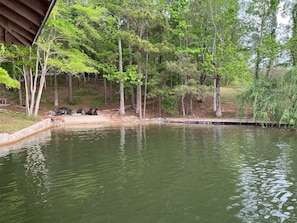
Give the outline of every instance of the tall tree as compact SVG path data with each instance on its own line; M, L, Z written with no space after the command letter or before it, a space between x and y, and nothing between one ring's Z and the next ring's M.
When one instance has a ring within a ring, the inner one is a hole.
M114 36L116 37L117 45L117 54L116 54L118 58L117 68L118 66L117 71L113 70L112 73L106 74L105 76L110 78L108 79L112 80L116 80L119 84L120 90L120 108L119 110L121 115L125 115L125 100L124 87L125 77L123 57L123 45L122 41L123 37L123 26L125 25L126 21L125 12L127 5L127 3L116 0L113 1L103 2L100 4L102 5L108 9L111 16L115 19L115 23L113 24L117 27L113 29L114 31ZM105 69L105 71L110 72L110 70L109 69ZM107 68L110 68L109 64L107 64ZM115 66L115 64L113 64L113 69ZM115 75L113 76L110 75Z
M98 54L93 46L92 40L100 37L99 32L94 27L104 12L104 10L100 8L92 8L71 2L71 5L66 5L62 1L53 9L52 15L49 19L43 33L49 33L48 37L51 37L53 33L55 38L52 50L53 58L52 56L48 62L60 72L66 73L68 78L68 101L71 103L73 99L72 92L72 76L78 76L83 72L92 73L96 73L98 72L96 59ZM67 18L64 16L67 15Z
M250 36L252 44L254 63L255 71L255 78L256 80L260 78L260 72L262 67L265 67L267 70L265 75L270 76L270 72L276 56L278 52L278 45L276 39L277 20L277 16L280 0L253 0L248 3L249 4L246 11L250 18L246 22L250 24Z
M236 54L240 54L239 35L240 37L240 24L238 19L239 7L237 0L221 0L219 1L211 0L203 4L204 9L200 11L203 23L202 22L203 27L201 31L205 30L209 36L207 39L203 40L204 47L202 48L203 60L202 68L213 74L214 86L214 111L216 116L219 117L222 115L220 98L220 91L221 81L228 78L227 72L223 72L232 65L234 67L238 63L234 60L230 63L226 58L227 55L232 52L234 58L237 58ZM233 71L232 75L237 75L237 73ZM204 21L203 16L208 19ZM244 61L238 61L239 64Z
M293 21L292 28L292 36L290 40L290 51L292 58L293 66L296 66L297 64L297 50L296 52L297 46L297 3L293 6L292 15L292 23Z

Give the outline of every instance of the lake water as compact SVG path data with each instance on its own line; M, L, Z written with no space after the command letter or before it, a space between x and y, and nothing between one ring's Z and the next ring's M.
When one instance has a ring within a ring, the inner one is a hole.
M32 142L21 145L23 149L11 151L0 159L0 223L27 222L85 222L146 223L215 222L297 222L297 142L296 131L280 129L266 129L259 127L187 125L175 125L158 124L132 127L100 127L89 129L53 130L47 138L37 143Z

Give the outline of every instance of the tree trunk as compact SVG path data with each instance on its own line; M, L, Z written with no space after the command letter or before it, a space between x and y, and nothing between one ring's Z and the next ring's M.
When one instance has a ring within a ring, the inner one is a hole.
M105 73L103 70L103 78L104 94L104 104L106 105L108 103L107 98L107 79L104 77ZM104 42L102 44L102 53L104 56L105 51ZM105 63L105 57L102 58L102 63Z
M29 116L33 116L31 115L37 116L38 114L41 98L45 83L45 78L47 71L47 63L49 55L49 49L48 49L42 53L43 58L41 59L40 57L41 49L38 45L36 51L37 55L35 57L36 61L35 62L35 69L34 74L32 68L27 65L23 65L23 75L25 80L26 100L25 105L26 103L26 114ZM38 91L37 96L35 101L35 98L37 89L38 89ZM40 71L39 67L40 69L41 67L41 76L39 75ZM43 63L42 65L41 60ZM37 87L39 84L38 88Z
M27 116L31 116L33 115L33 111L35 99L35 97L36 85L35 87L36 80L33 81L33 77L32 70L29 66L24 65L23 68L23 74L25 82L26 99L25 102L26 110L26 114Z
M292 28L292 40L297 39L297 5L296 3L293 7L292 14L293 27ZM292 59L292 65L295 67L297 64L297 53L296 48L297 50L297 44L295 40L290 48Z
M111 81L109 81L109 93L110 91L109 99L110 103L112 103L113 97L113 82Z
M158 96L158 100L159 104L158 102L159 106L159 115L162 116L162 96L160 95Z
M57 74L55 71L54 76L54 106L57 107L59 106L58 95L58 87L57 78Z
M255 72L255 78L256 80L259 79L260 73L260 64L262 60L261 55L260 48L263 44L264 32L264 27L265 23L264 18L262 18L261 23L260 29L259 38L256 48L256 55Z
M94 83L95 81L94 86L94 88L97 92L99 89L98 76L97 72L96 74L95 72L95 79Z
M21 80L21 76L19 76L20 89L19 87L18 91L19 103L20 106L23 106L22 89Z
M217 109L216 104L216 100L217 94L216 93L216 89L217 83L216 85L217 80L215 75L214 80L214 87L213 102L213 110L215 113Z
M257 50L256 55L255 71L255 79L257 80L259 79L260 71L260 65L261 61L260 54L259 50Z
M134 86L131 86L131 108L134 109L135 109L135 97Z
M187 93L185 97L186 101L185 107L186 115L192 115L192 95L191 93Z
M191 92L189 95L189 110L188 108L189 112L188 110L188 115L192 115L193 114L192 110L193 112L193 101L192 97L193 99Z
M267 78L270 79L271 75L271 71L273 66L274 60L274 58L270 58L270 60L267 68L267 72L266 75L267 73Z
M129 66L132 67L133 63L133 53L132 55L133 50L130 42L130 40L128 44L129 60ZM134 87L132 84L131 88L131 92L130 96L131 106L132 109L135 109L135 96ZM127 24L127 29L129 32L130 28L130 22L128 19Z
M213 106L213 110L215 113L217 109L216 98L217 97L216 90L216 84L217 80L216 77L216 73L214 76L214 99ZM216 44L216 30L215 33L212 45L212 55L215 55L217 47Z
M72 74L70 73L68 73L68 102L71 103L73 102L73 91L72 78Z
M34 116L36 116L37 118L39 109L42 93L44 88L45 80L46 70L43 70L41 75L39 85L38 92L35 104L34 112Z
M143 118L145 119L146 114L146 110L147 96L147 90L148 74L148 65L149 55L150 54L146 53L146 57L145 72L145 79L144 94L144 98L143 113Z
M103 80L104 90L104 104L106 105L108 103L107 100L107 80L104 76Z
M142 92L141 83L141 79L138 79L137 88L137 98L136 113L140 114L139 115L139 119L142 120L142 94L141 90ZM137 71L139 75L142 73L141 54L141 50L139 47L138 52L138 69Z
M215 113L216 117L221 117L222 115L221 107L220 94L220 77L217 73L216 78L216 115Z
M120 80L120 115L124 115L125 113L125 100L124 85L124 81L122 77ZM119 70L121 74L122 76L123 74L123 66L122 49L122 42L121 38L118 38L119 50Z
M118 37L118 41L119 65L119 71L121 76L120 79L120 115L124 115L125 113L125 105L124 100L125 102L124 91L124 81L122 76L123 74L123 66L122 49L122 44L121 37ZM118 20L118 30L120 30L121 24L121 22L119 18Z
M122 78L120 81L120 115L124 115L125 113L125 107L124 98L125 100L124 95L124 82Z
M27 116L31 116L32 114L30 112L30 93L29 95L30 87L30 81L28 68L27 66L23 66L23 73L25 88L25 100L26 114Z
M273 10L272 10L271 14L272 18L271 19L272 29L270 35L276 42L276 30L278 25L277 24L277 17L278 5L277 1L274 1L274 4L271 0L271 6ZM271 71L275 61L275 57L276 57L275 53L274 53L270 55L270 58L267 70L267 75L268 79L269 79L271 75Z
M35 81L31 81L31 90L30 101L31 99L30 104L30 114L33 115L33 113L35 105L35 97L37 88L38 74L38 61L36 61L36 66L35 70L36 68L34 80ZM33 80L33 73L32 68L28 69L30 70L30 76L32 80ZM37 51L38 53L38 50Z
M34 112L34 116L38 116L38 113L41 99L43 90L46 82L46 78L47 70L48 72L47 66L49 55L50 53L48 48L47 51L43 53L43 64L39 64L41 65L41 76L39 81L39 85L38 92L35 104ZM38 46L37 48L37 58L36 67L39 63L39 59L40 51L41 50ZM39 77L38 76L39 70L37 67L35 74L35 76ZM36 85L35 89L37 87Z
M142 92L141 92L142 90L141 83L138 83L137 86L137 106L139 115L139 119L142 120L142 104L141 106L142 102L141 104L142 98Z
M125 101L124 94L124 81L122 77L120 79L120 115L124 115L125 113L125 106L124 99ZM118 38L118 42L119 58L119 72L120 72L122 76L123 74L123 64L122 51L122 47L121 38Z
M186 115L185 108L184 100L184 96L181 96L181 103L182 111L182 115L185 116Z

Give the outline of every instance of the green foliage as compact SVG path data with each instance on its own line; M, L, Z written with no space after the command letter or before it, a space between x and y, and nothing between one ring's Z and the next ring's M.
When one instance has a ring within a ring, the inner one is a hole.
M137 71L137 65L133 65L131 66L127 66L127 70L124 72L119 72L115 66L110 66L104 69L107 74L104 75L104 78L105 77L109 80L116 81L114 82L119 83L121 79L122 80L124 81L125 86L133 85L137 85L142 80L143 76L143 74L139 74Z
M94 59L97 58L97 52L94 50L93 41L102 38L98 29L98 23L102 16L106 11L105 9L98 7L89 7L78 4L72 4L70 7L61 2L58 2L46 24L46 25L39 39L39 45L41 45L52 41L52 45L50 50L52 55L49 59L49 64L62 72L71 73L76 75L82 72L88 72L93 73L98 72L97 70L98 62Z
M0 65L0 84L4 84L7 88L15 88L19 89L20 87L20 83L16 80L11 77L11 71L14 69L11 67L12 63L4 63L6 64L2 64L2 68ZM0 44L0 62L7 60L11 54L9 50L5 50L5 48L3 44ZM4 65L5 67L7 69L4 69Z
M271 121L279 123L285 123L297 126L297 69L295 68L284 74L282 78L278 78L262 79L257 80L254 84L248 87L245 91L241 93L238 97L241 103L241 107L247 107L252 105L254 110L254 119L258 119L266 121Z
M294 68L289 71L286 74L283 80L282 90L287 99L287 101L285 105L286 106L283 112L282 116L280 120L282 122L288 123L292 125L297 125L297 68Z
M93 100L91 103L91 107L96 108L100 107L100 106L104 105L104 97L101 95L97 95Z
M158 45L155 45L151 43L151 42L144 39L140 37L133 31L119 31L117 34L117 36L119 36L126 41L131 44L131 46L135 47L139 47L144 49L145 52L157 53L159 52L159 48Z
M85 88L80 89L76 91L75 90L75 95L80 97L85 96L89 96L87 95L93 96L91 95L96 95L99 93L90 88L85 87Z
M279 89L279 81L274 78L268 81L264 79L259 80L255 82L255 84L248 87L247 90L240 94L238 97L242 104L248 107L252 103L254 110L254 119L259 119L265 121L277 121L280 117L280 109L278 101L281 100L278 89Z
M82 99L81 97L77 96L76 97L75 96L71 102L69 102L69 105L77 105L81 103Z
M138 73L137 71L138 67L137 65L133 65L131 66L127 66L126 77L125 81L129 81L130 84L135 85L139 84L140 83L141 85L141 81L143 77L143 74L142 73Z
M281 53L282 49L280 41L277 40L277 35L276 35L278 27L278 21L279 10L282 6L281 1L279 0L268 0L262 1L256 0L252 0L247 3L248 6L246 12L248 16L247 22L247 26L253 34L246 37L249 38L250 46L252 50L254 60L252 60L255 66L254 70L256 79L260 78L260 72L266 67L266 75L270 77L270 72L272 64L277 56ZM253 22L255 21L261 21L259 22Z
M174 95L170 95L166 96L163 100L162 106L165 111L171 116L175 116L178 115L179 111L178 106L178 98Z
M251 0L246 2L234 0L204 1L153 1L141 0L121 1L117 0L87 1L66 1L57 1L37 43L44 54L49 48L48 68L78 76L83 72L94 73L99 73L111 81L117 83L124 82L125 87L139 84L143 84L143 74L147 74L147 92L149 98L164 98L167 110L176 111L181 97L202 99L206 87L200 84L211 84L214 74L219 74L221 85L234 84L242 87L252 82L251 74L248 61L259 62L262 70L272 67L269 63L264 64L263 61L278 61L274 59L286 48L292 50L293 64L297 61L296 50L296 16L297 6L292 11L292 38L288 44L281 46L275 37L275 14L280 4L279 0L268 1ZM255 118L289 120L294 110L290 109L282 113L282 107L295 101L293 90L287 86L296 86L286 78L273 80L263 80L250 86L242 100L255 105ZM11 74L15 67L29 66L32 70L41 65L43 61L37 66L34 61L37 55L34 47L31 49L12 46L6 53L11 68L6 70ZM245 15L250 15L251 20L255 19L264 23L250 22L248 18L244 21L239 19L239 9L247 11ZM119 58L118 37L122 42L122 56L123 72L119 72ZM281 103L277 102L281 96L278 92L287 95L286 100ZM249 60L250 55L258 54L255 61ZM2 63L3 45L0 45L0 58ZM93 94L87 91L80 94ZM148 61L145 57L148 52ZM13 72L14 77L17 72Z
M205 57L202 64L202 70L209 71L207 72L214 73L216 70L216 68L213 61L214 61L214 57L211 53L207 53L206 52Z
M247 58L243 53L229 45L225 50L224 54L222 55L224 59L223 62L224 65L218 69L219 74L223 77L223 83L228 83L240 78L242 82L242 85L251 81L251 77L248 66Z
M12 79L8 74L7 71L0 67L0 85L1 83L3 84L8 88L20 88L20 83L16 80Z
M49 63L53 66L57 68L62 72L67 72L76 75L83 72L92 73L98 72L95 68L96 64L96 62L91 59L84 53L83 53L77 49L72 49L70 50L63 50L59 51L65 56L61 59L55 58L51 58L49 59Z

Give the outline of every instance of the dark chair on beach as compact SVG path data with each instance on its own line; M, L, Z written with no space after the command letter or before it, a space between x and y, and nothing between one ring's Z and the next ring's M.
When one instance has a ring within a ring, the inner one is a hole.
M93 108L91 108L85 113L88 115L93 115Z
M61 108L57 108L57 110L55 114L56 116L63 115L71 115L72 114L72 110L70 108L66 107L59 107Z
M82 114L83 113L83 109L82 108L78 108L79 109L75 112L79 114L79 113Z

